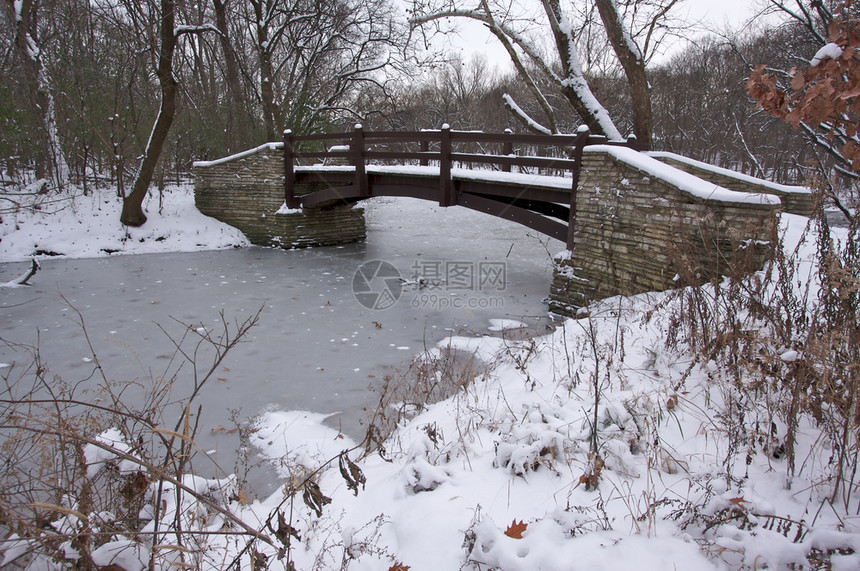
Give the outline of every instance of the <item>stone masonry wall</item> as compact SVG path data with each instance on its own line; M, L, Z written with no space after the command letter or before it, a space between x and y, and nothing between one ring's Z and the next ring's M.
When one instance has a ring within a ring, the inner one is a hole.
M277 213L284 203L284 175L283 154L279 145L269 144L239 155L234 158L210 162L199 162L194 165L196 206L201 212L240 229L253 244L289 248L333 245L360 241L367 237L363 209L343 205L321 208L307 209L281 214ZM315 190L308 185L304 188L298 185L295 194L301 195Z
M766 247L775 219L773 206L735 203L698 198L605 153L585 152L577 197L577 215L573 251L559 256L551 289L550 308L558 313L571 314L591 301L613 296L665 290L689 283L702 283L725 272L727 262L742 253L750 267L759 267L767 253Z

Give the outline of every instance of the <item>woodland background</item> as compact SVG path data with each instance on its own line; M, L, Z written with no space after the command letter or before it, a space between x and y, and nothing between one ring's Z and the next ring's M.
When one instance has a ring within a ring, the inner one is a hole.
M649 138L653 149L669 151L783 183L804 183L821 164L829 176L835 167L850 181L855 175L818 127L795 129L759 109L745 92L745 84L755 66L763 63L778 81L788 84L792 67L805 65L825 42L833 16L855 9L840 2L761 1L760 11L784 16L765 28L749 22L740 29L708 32L675 16L683 4L675 0L626 0L561 4L551 0L518 9L482 1L474 10L459 2L418 2L406 7L383 0L5 0L0 13L0 166L4 184L27 184L44 177L61 187L66 180L84 188L101 180L115 186L120 197L128 195L143 158L153 145L153 122L164 117L164 86L172 82L175 89L175 115L153 164L152 181L160 186L189 173L192 161L223 156L279 138L285 127L298 134L343 130L360 121L369 129L423 129L447 123L456 129L525 130L530 125L549 125L552 132L571 132L589 119L571 107L566 88L577 80L564 63L568 41L578 57L583 79L623 135L636 131L632 83L599 8L613 7L627 42L641 56L638 65L647 73L651 111ZM445 33L442 23L464 18L481 21L512 54L511 62L448 55L434 36ZM172 11L172 65L167 76L164 71L166 9ZM674 55L661 55L670 44Z

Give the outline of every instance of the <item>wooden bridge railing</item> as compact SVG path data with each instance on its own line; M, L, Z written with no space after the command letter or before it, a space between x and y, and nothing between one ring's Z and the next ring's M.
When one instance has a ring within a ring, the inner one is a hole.
M367 171L368 164L411 164L427 166L432 162L439 165L439 206L457 205L451 174L455 164L480 165L504 172L534 168L548 172L571 174L570 217L568 226L572 229L576 213L576 196L583 149L587 145L600 144L626 146L642 150L633 136L626 141L608 141L605 136L591 135L585 127L570 135L544 135L504 133L491 133L451 130L447 124L440 129L408 132L378 131L364 131L361 125L356 125L353 132L296 136L289 130L284 132L285 199L288 208L301 207L301 200L294 192L296 162L315 163L335 159L345 161L354 168L354 185L359 197L371 196ZM530 154L516 154L517 148L524 148ZM302 150L316 145L324 150ZM496 153L484 151L489 148L498 149ZM468 152L476 148L485 152Z
M440 172L440 197L450 196L450 176L454 163L478 164L494 166L504 172L512 172L513 167L571 172L577 183L582 149L587 145L601 144L626 146L641 150L633 136L626 141L609 141L603 136L590 134L584 129L573 135L543 135L504 133L491 133L452 130L445 124L442 129L407 132L381 131L374 132L364 131L361 125L356 125L354 132L297 136L288 130L284 132L284 155L286 169L285 188L288 207L298 207L300 202L292 191L296 161L311 161L344 160L355 169L355 183L365 196L368 190L366 168L367 164L416 164L427 166L432 161L439 164ZM490 146L500 149L499 153L454 152L457 148L469 144L483 148ZM515 154L515 145L525 146L531 149L547 149L541 154ZM299 150L302 144L322 142L325 150L305 151ZM401 150L391 150L393 145L399 145ZM417 150L408 150L410 146L417 146ZM440 199L440 203L449 201Z

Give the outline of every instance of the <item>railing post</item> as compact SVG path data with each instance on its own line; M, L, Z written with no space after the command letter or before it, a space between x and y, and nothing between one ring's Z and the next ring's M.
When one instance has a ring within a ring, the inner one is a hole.
M503 143L502 155L509 156L513 154L513 143L509 140ZM503 164L501 170L504 172L511 172L512 168L510 164ZM506 128L504 132L509 136L513 134L513 130Z
M573 251L574 247L574 235L576 227L577 207L577 199L579 179L582 163L583 150L588 141L589 135L589 130L587 126L583 125L578 128L574 149L574 166L572 170L572 183L570 201L570 205L566 246L568 251Z
M453 193L453 188L451 174L452 169L451 158L451 153L452 147L450 126L447 123L442 125L440 136L440 194L439 205L445 207L457 204Z
M636 135L631 133L627 136L626 145L631 149L639 151L640 149Z
M298 208L302 205L300 199L296 198L294 186L295 179L294 166L294 142L292 130L286 129L283 134L284 142L284 181L285 201L287 208L294 209Z
M363 126L360 124L356 124L351 142L351 147L352 161L355 168L355 184L359 192L360 197L370 197L369 187L364 159L365 145Z
M420 141L420 153L429 153L429 140L424 140ZM429 162L426 156L422 156L419 161L420 166L428 166Z

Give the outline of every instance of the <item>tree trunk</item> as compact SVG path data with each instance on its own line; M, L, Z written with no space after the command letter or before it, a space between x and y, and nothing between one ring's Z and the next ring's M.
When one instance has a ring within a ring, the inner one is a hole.
M528 89L533 95L544 114L548 123L546 129L553 133L558 133L558 129L554 110L532 78L510 39L496 23L493 13L487 1L482 0L481 5L483 9L489 31L494 34L507 52L518 74ZM506 105L517 120L523 122L526 127L533 131L540 131L540 127L534 122L525 117L523 113L516 111L511 98Z
M611 139L620 139L621 135L607 111L593 94L584 75L569 24L562 14L559 0L543 0L543 6L552 30L565 79L562 91L565 97L583 121L589 128L592 133L604 135ZM567 22L567 28L563 28L563 22Z
M218 39L224 56L225 68L225 78L230 106L230 112L226 118L225 133L228 152L247 145L253 141L252 133L254 125L258 122L244 96L239 62L231 40L230 32L227 15L227 8L231 0L213 0L213 5L215 16L215 25L219 32Z
M39 134L41 140L37 147L36 164L36 177L52 179L58 187L64 186L68 179L68 168L58 135L55 114L55 108L48 75L42 63L41 52L35 37L35 13L37 6L33 0L11 1L15 20L15 47L21 61L21 66L29 95L21 106L32 109L42 120L42 129Z
M215 15L215 25L219 32L219 42L221 46L224 57L226 68L226 81L228 89L228 93L233 105L234 109L245 109L242 94L242 89L238 64L236 60L236 56L230 41L229 31L226 14L226 7L230 0L213 0L213 4Z
M269 34L270 19L268 15L272 7L271 5L272 0L252 0L251 2L256 20L256 47L258 52L260 72L260 94L264 125L268 141L280 141L283 126L279 106L275 100L273 82L272 47Z
M143 212L142 205L147 193L157 163L174 118L176 107L175 103L177 82L173 76L173 59L177 38L174 30L175 26L174 0L161 0L160 46L157 75L161 89L161 103L158 115L145 150L143 159L133 185L132 192L124 198L121 216L121 221L124 225L136 227L143 225L147 218Z
M652 112L650 90L645 70L645 63L643 55L624 28L615 0L595 0L602 21L611 45L626 75L631 92L631 97L633 117L633 130L639 142L650 147L652 135L653 117Z
M277 134L282 131L282 121L279 107L276 101L273 86L273 68L271 60L271 53L265 43L265 31L261 32L260 60L261 85L260 89L266 134L268 141L276 141L281 137Z

